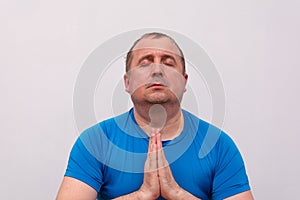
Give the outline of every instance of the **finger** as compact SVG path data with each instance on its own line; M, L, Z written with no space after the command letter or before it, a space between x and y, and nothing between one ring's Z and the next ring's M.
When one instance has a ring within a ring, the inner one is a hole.
M153 148L154 146L153 151L157 152L158 150L158 145L160 141L159 135L160 135L159 131L158 129L154 129L153 127L151 134L151 138L153 139L152 141L154 145L153 144Z
M156 140L155 136L151 136L149 139L148 150L147 158L145 164L145 172L152 172L156 170L157 168L157 161L156 144Z
M159 133L159 129L155 128L151 128L151 136L154 136L158 134Z
M162 150L162 145L161 136L160 132L156 132L158 133L154 136L156 136L155 142L156 141L157 146L157 150Z
M157 146L157 160L158 168L161 169L168 166L169 165L167 160L166 159L163 148L162 147L161 134L157 134L156 136Z
M153 134L151 134L150 138L149 136L148 149L148 153L153 151L153 145L155 142L155 137L154 139Z

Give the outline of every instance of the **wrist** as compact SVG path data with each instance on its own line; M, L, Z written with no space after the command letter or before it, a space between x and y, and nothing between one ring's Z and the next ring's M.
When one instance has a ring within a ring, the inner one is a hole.
M178 199L182 199L184 196L184 192L185 192L179 185L178 188L177 186L171 194L172 194L172 195L171 199L175 199L174 200Z
M174 190L171 194L173 195L169 197L168 198L168 199L177 200L187 199L190 200L198 200L200 199L196 197L191 194L179 186L178 187L177 186L175 190L174 188Z
M184 190L178 185L175 186L177 187L170 187L167 189L166 189L162 192L162 196L166 199L178 200L185 199L180 197L184 197L183 192L184 194Z
M186 191L180 187L178 187L175 192L174 194L176 195L175 198L176 199L181 199L185 197L185 195Z
M157 198L152 195L153 194L148 193L145 191L141 189L140 188L137 192L136 190L136 199L139 200L154 200Z
M135 192L136 194L136 200L142 200L143 198L143 194L141 190L139 190Z

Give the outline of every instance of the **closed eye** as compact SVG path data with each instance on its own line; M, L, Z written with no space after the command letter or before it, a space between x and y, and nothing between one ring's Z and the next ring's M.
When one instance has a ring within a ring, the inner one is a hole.
M169 58L166 58L168 59L164 60L163 64L171 67L174 67L176 64L173 59Z
M176 67L176 61L174 57L169 55L164 55L162 59L162 63L168 66L174 67L175 65Z
M139 63L139 66L144 67L150 66L152 63L152 62L146 59L142 61Z
M138 65L141 66L147 66L152 63L153 63L154 59L153 55L145 55L138 60Z

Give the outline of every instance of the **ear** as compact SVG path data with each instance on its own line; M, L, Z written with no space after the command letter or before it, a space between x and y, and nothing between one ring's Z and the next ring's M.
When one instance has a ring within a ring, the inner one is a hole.
M188 74L186 72L184 75L185 83L185 87L184 92L186 92L186 87L188 79Z
M123 79L124 79L125 91L129 93L130 89L129 91L129 76L126 72L126 74L124 74Z

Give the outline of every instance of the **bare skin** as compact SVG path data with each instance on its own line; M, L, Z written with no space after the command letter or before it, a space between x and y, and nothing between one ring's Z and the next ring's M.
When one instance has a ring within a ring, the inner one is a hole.
M180 106L181 98L182 94L186 89L177 91L173 90L170 93L170 88L162 86L152 88L144 87L140 84L136 84L141 87L132 87L131 81L136 81L126 74L124 77L126 91L132 95L132 100L134 104L134 114L139 126L144 127L145 124L149 124L150 120L148 115L150 106L158 102L164 107L167 113L167 121L165 125L160 131L149 133L149 130L144 129L146 133L150 136L149 143L148 156L145 165L144 180L142 185L138 191L118 198L116 199L155 199L161 195L166 199L199 199L187 191L180 187L174 178L168 162L165 157L162 145L162 140L173 139L181 133L184 123ZM184 78L178 79L169 78L161 69L157 67L153 69L151 76L164 76L171 83L175 84L176 81L181 80L185 88L188 76L183 70L183 69L177 49L166 37L161 39L145 39L138 44L139 49L134 54L132 61L131 69L134 71L135 66L139 66L141 64L153 63L158 64L168 64L172 63L172 69L176 70ZM252 200L253 198L250 191L247 191L229 198L227 200ZM172 61L163 59L166 57L173 57ZM155 48L147 48L153 44L154 44ZM145 59L143 55L148 55ZM145 49L142 47L148 47ZM144 77L146 80L148 77Z
M125 90L131 95L134 106L134 115L138 124L149 136L149 141L147 158L144 167L144 176L143 183L138 190L132 193L116 198L118 200L126 199L139 200L153 200L161 196L165 198L174 200L179 199L186 199L190 200L199 199L187 191L180 187L174 178L168 162L164 154L162 146L162 140L171 140L178 136L181 132L184 125L180 104L182 96L185 90L185 86L188 78L187 74L183 71L183 67L179 56L178 48L167 38L144 38L137 44L136 48L139 48L133 55L132 63L130 69L133 70L138 65L151 63L162 64L170 66L174 75L174 70L181 74L180 79L175 72L175 76L168 76L158 67L153 68L151 76L159 76L167 79L171 87L161 84L156 84L152 87L148 87L140 83L136 83L136 80L145 80L152 77L142 77L144 74L138 74L137 76L124 74ZM70 177L64 177L63 181L57 196L57 200L95 200L97 196L97 192L93 188L82 182ZM153 130L146 126L150 121L148 113L150 108L153 104L159 104L163 106L167 114L167 119L163 128L159 130ZM246 191L228 198L226 200L254 200L251 191ZM178 86L179 79L183 87ZM147 49L142 48L147 47Z

